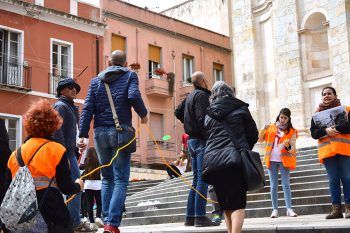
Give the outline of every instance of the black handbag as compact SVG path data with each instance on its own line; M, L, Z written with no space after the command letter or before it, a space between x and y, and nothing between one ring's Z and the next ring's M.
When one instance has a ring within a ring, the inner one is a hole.
M236 141L232 131L230 129L228 125L225 121L222 122L226 131L230 137L232 142L236 148L240 151L241 157L243 174L245 178L247 187L247 190L252 192L257 191L263 188L266 184L264 170L259 153L252 151L246 148L240 146L235 143Z
M125 125L120 125L119 122L117 112L116 114L114 103L111 94L109 86L107 83L104 83L109 101L113 116L113 119L115 123L116 129L118 132L118 145L115 147L120 148L126 145L130 142L131 142L127 147L122 150L132 153L136 152L136 139L135 130L133 127Z

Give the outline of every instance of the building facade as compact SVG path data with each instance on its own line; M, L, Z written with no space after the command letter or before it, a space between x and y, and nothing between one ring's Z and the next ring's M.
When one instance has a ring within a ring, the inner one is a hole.
M134 162L156 166L164 165L164 159L169 162L175 160L176 154L181 147L181 136L183 132L183 124L174 118L174 109L193 89L188 80L192 73L199 70L204 72L211 86L215 81L223 80L232 85L231 59L230 41L229 37L203 29L193 25L134 6L124 2L105 0L101 6L103 20L108 26L104 36L104 63L107 67L111 50L120 49L126 51L128 64L132 67L137 67L136 72L138 73L141 93L149 112L149 122L148 126L154 136L151 136L147 128L140 125L138 117L134 113L133 124L136 128L141 127L138 136L138 150L132 157ZM176 74L174 78L157 74L157 69ZM163 135L170 135L171 139L167 141L162 141ZM156 150L154 140L159 143L160 151Z
M76 101L81 108L86 93L90 78L100 70L98 60L102 60L102 55L99 57L103 47L103 38L105 25L99 22L100 14L100 9L77 1L64 0L60 1L24 1L0 0L0 117L5 119L10 139L10 146L12 150L19 146L26 137L22 124L22 115L31 105L41 99L46 99L53 103L57 100L55 96L58 80L65 78L75 78L82 88Z
M137 114L133 113L133 124L138 130L138 148L132 159L134 163L156 167L164 166L164 159L169 162L174 160L181 146L181 136L183 132L183 125L174 118L174 108L194 89L188 80L193 72L200 70L205 73L210 85L219 80L223 80L232 85L231 53L229 37L206 30L120 1L102 0L98 7L74 0L51 1L45 0L26 1L0 0L0 117L5 118L10 137L12 150L19 146L26 136L22 126L22 116L31 104L43 98L53 103L57 101L55 90L60 79L73 77L82 87L75 102L81 109L91 79L108 66L110 54L113 50L120 49L126 51L129 67L138 73L141 94L150 113L148 127L141 127ZM93 142L93 130L90 129L90 142ZM166 141L162 140L164 135L169 135L170 139ZM154 140L159 144L160 152L156 148ZM167 77L164 73L173 73Z

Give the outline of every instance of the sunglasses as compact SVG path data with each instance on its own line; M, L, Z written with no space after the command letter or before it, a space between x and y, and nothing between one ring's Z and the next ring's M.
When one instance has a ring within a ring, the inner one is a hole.
M73 85L70 85L66 87L70 90L76 89L77 88Z

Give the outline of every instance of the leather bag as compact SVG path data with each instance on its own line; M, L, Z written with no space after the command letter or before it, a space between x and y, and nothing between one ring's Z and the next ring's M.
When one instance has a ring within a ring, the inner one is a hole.
M264 169L261 160L260 154L256 152L250 150L246 148L240 146L236 144L235 136L233 134L225 120L222 122L226 131L230 137L232 142L236 148L240 151L241 157L243 174L246 180L247 190L253 192L257 191L263 188L266 184Z

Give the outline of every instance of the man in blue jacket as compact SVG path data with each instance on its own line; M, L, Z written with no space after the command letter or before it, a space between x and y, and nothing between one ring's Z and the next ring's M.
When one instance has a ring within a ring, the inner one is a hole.
M84 138L88 138L88 134L92 118L94 118L94 140L99 159L101 164L108 164L117 151L118 136L123 136L116 129L104 82L110 85L111 94L116 110L120 125L128 126L132 126L132 115L131 108L132 106L141 119L141 123L146 124L148 120L147 116L147 112L139 90L138 75L127 68L126 57L124 51L116 50L111 55L110 67L100 73L96 78L92 79L84 105L81 116L80 123L80 131L79 135L80 141L80 148L85 148ZM104 229L106 233L119 233L119 227L122 217L122 212L125 201L128 182L130 173L131 153L124 150L121 150L111 166L102 169L102 206L105 224Z

